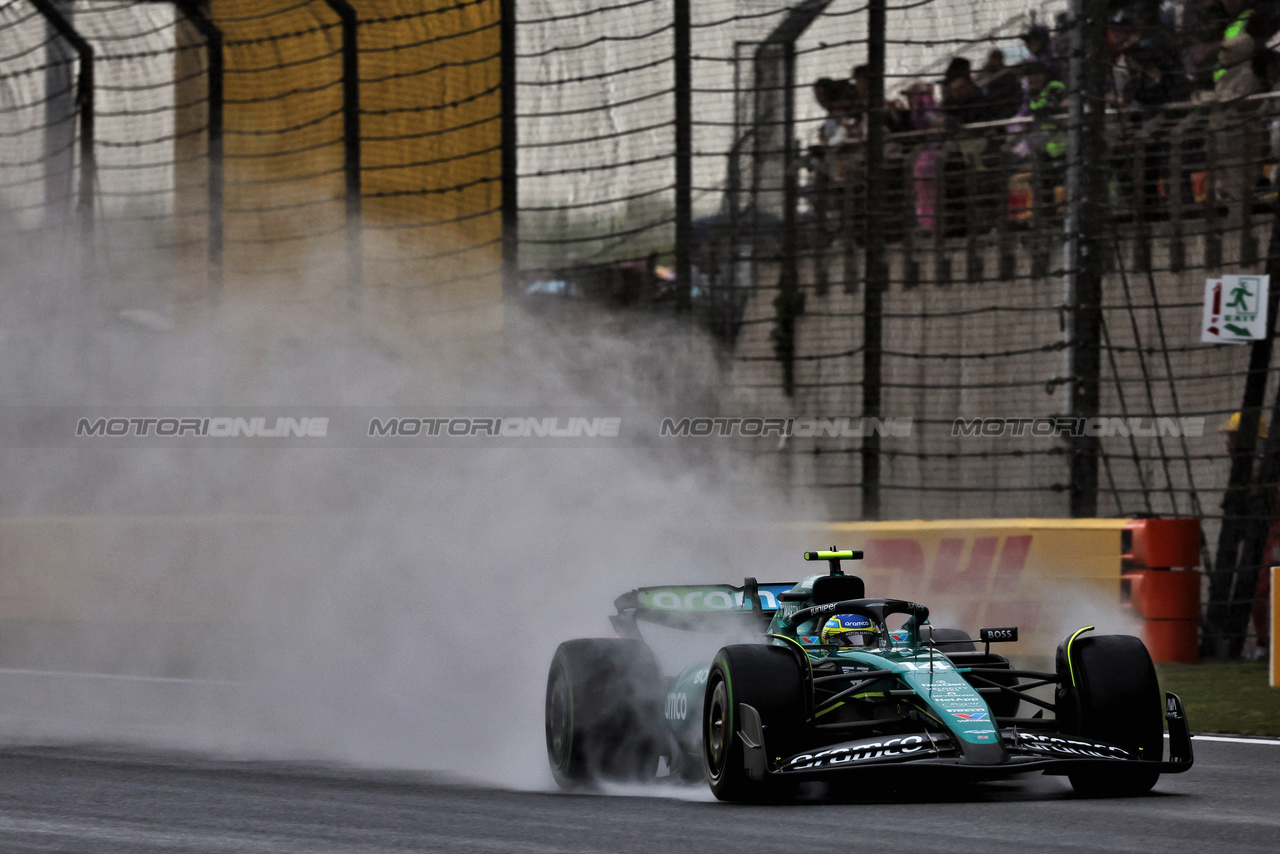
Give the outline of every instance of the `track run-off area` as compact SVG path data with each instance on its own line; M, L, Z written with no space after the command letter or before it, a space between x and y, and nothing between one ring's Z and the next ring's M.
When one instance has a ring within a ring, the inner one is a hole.
M638 787L608 794L580 795L546 791L512 791L433 775L291 762L229 761L115 748L10 746L0 751L0 852L29 852L264 852L288 854L414 852L608 852L765 852L867 849L900 851L1015 852L1103 851L1162 852L1203 849L1206 844L1235 853L1276 851L1280 833L1280 740L1214 736L1195 738L1196 766L1185 774L1164 776L1150 795L1123 800L1091 800L1075 797L1064 779L1032 775L1011 781L913 791L859 791L839 800L815 794L790 806L738 806L715 803L703 787Z

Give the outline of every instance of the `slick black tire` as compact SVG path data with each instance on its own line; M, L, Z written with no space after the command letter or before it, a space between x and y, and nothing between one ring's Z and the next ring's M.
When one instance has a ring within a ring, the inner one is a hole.
M1146 647L1139 638L1123 635L1078 636L1074 641L1059 648L1057 666L1061 681L1057 694L1058 718L1066 731L1121 747L1143 760L1160 762L1163 750L1163 708L1155 669ZM1068 776L1074 790L1084 797L1130 797L1147 793L1159 779L1159 768L1136 768L1124 763L1117 762L1071 772Z
M773 802L794 798L797 786L791 781L751 780L744 763L740 705L746 704L756 708L764 728L765 742L770 758L792 754L805 725L804 685L800 662L795 652L783 647L745 644L724 647L716 655L709 672L703 708L702 736L704 769L712 792L719 800L733 802Z
M567 791L589 788L602 781L627 782L653 780L668 741L663 736L661 676L651 651L640 641L610 638L570 640L561 644L554 655L548 676L545 704L545 730L548 759L558 786Z

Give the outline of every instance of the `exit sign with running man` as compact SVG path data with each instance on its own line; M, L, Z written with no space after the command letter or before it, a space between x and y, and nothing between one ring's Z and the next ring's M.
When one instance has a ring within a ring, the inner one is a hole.
M1269 275L1226 275L1219 279L1206 279L1201 341L1205 343L1245 343L1266 338Z

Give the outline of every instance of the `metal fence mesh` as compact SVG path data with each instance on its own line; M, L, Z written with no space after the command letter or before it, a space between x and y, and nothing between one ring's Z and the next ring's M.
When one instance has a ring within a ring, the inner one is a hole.
M1065 3L721 0L529 0L214 1L207 3L16 0L0 5L0 213L13 247L55 234L77 247L79 271L102 282L84 297L109 314L146 308L177 316L222 294L286 303L316 315L396 330L404 343L440 334L498 337L505 271L508 299L554 311L577 300L677 314L687 306L726 356L724 411L756 415L911 418L910 436L816 435L746 442L743 449L793 490L823 496L832 517L958 517L1165 514L1202 516L1217 601L1248 602L1252 570L1228 546L1266 537L1276 488L1264 478L1280 446L1245 442L1234 480L1223 424L1241 410L1246 423L1275 399L1276 371L1270 349L1200 343L1204 279L1272 268L1275 151L1276 16L1262 7L1245 29L1188 4L1081 5L1110 20L1078 45ZM1090 413L1147 428L1096 437L957 435L957 418L1051 419L1078 414L1084 386ZM1090 117L1101 117L1102 148L1083 160L1067 149ZM1204 429L1145 435L1159 419L1202 419ZM1082 300L1079 284L1096 257L1098 298ZM885 122L884 150L868 150L869 123ZM1252 45L1241 59L1220 44L1233 38ZM50 14L62 15L84 44L59 31ZM885 277L867 268L883 242ZM867 104L877 78L889 104ZM885 10L884 34L871 27L873 8ZM884 69L864 66L883 47ZM1073 77L1071 53L1088 58Z

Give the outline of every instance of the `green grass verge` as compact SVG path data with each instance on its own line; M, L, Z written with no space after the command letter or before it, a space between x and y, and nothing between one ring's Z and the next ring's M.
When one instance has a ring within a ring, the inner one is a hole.
M1184 703L1192 732L1215 732L1280 736L1280 688L1270 688L1268 681L1268 665L1264 662L1208 661L1196 664L1156 664L1162 690L1178 694Z

